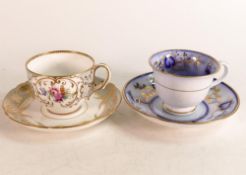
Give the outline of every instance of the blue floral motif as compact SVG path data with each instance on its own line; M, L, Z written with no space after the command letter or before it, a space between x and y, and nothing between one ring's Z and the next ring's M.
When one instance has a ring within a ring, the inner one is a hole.
M40 88L40 94L44 96L48 95L47 94L47 91L43 88Z
M179 51L171 51L160 53L152 58L151 63L156 68L160 71L182 76L201 76L208 75L214 73L215 73L218 68L218 66L213 59L208 56L198 52L177 50Z
M211 74L212 70L212 66L209 64L208 64L205 70L205 72L207 75Z
M219 105L220 110L226 110L230 108L233 102L231 99L230 101L228 101L224 102Z
M144 84L141 85L141 84L137 82L138 83L134 84L135 89L143 89L147 86Z
M165 69L166 68L170 68L174 66L175 64L175 58L172 56L168 56L170 57L165 57L164 62Z

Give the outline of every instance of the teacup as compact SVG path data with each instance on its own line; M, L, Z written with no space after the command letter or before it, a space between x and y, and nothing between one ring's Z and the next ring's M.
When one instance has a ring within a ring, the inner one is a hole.
M93 58L87 54L80 52L76 51L60 50L39 54L33 57L27 61L26 65L29 81L33 88L36 98L43 104L41 110L43 114L49 117L56 118L70 118L82 110L86 110L86 106L85 101L96 91L105 87L109 81L111 74L109 69L107 65L103 64L96 64ZM96 71L100 68L105 69L107 74L104 81L96 85L95 82L95 77Z
M201 103L207 95L209 91L209 89L218 84L225 78L228 72L228 67L223 63L218 61L212 57L206 54L197 51L177 49L178 50L167 50L159 52L151 56L149 60L150 66L153 68L155 83L156 90L159 96L163 101L164 107L168 112L176 114L186 114L191 113L195 110L197 105ZM221 71L223 66L223 73ZM217 74L222 73L221 76Z

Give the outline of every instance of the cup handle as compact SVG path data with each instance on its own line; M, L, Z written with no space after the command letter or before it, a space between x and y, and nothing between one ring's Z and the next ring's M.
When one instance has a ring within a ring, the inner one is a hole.
M210 88L215 86L221 83L223 80L227 75L229 71L228 65L226 63L222 62L219 63L223 66L223 70L224 70L222 75L217 79L211 83Z
M100 83L96 85L95 86L93 89L93 93L98 90L103 89L104 89L110 80L111 78L111 72L109 68L106 64L101 63L94 66L94 78L95 80L96 71L100 68L101 68L105 69L107 74L105 80L104 78L103 82Z

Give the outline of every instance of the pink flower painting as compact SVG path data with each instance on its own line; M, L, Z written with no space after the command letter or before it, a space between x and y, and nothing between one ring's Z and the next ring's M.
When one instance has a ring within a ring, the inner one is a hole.
M43 88L40 88L40 94L44 96L49 96L49 99L51 96L54 100L54 101L59 103L64 101L65 99L69 98L70 95L69 90L68 92L62 84L60 87L51 87L47 90Z
M64 98L64 94L60 91L60 89L53 87L50 89L50 93L54 98L56 102L62 102Z

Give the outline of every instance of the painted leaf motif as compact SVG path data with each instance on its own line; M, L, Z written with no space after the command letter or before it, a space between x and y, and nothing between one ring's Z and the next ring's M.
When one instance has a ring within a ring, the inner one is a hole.
M228 110L226 109L230 108L231 104L232 106L233 101L231 100L229 101L227 101L220 104L219 107L221 110Z
M61 85L60 87L60 91L62 96L65 96L65 90L64 85Z

